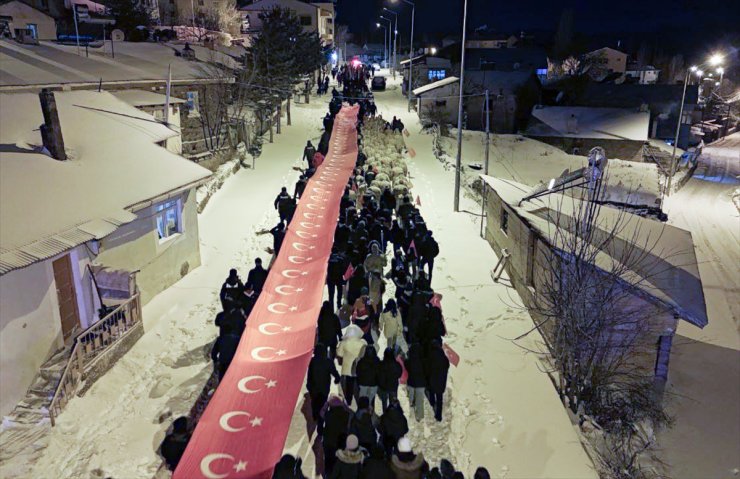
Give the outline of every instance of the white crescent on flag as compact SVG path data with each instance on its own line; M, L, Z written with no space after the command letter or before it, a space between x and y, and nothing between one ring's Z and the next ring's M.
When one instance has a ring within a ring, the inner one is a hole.
M304 212L303 215L306 219L312 219L319 218L323 218L323 215L319 215L315 213L308 212Z
M315 246L302 243L298 242L293 242L292 244L294 249L298 250L299 251L306 251L310 250L315 249Z
M308 204L306 205L308 209L314 210L318 209L321 210L326 209L322 206L317 205L313 204Z
M296 230L295 232L297 236L298 236L303 239L308 239L315 238L318 236L317 235L313 233L309 233L301 230Z
M238 432L247 428L245 427L234 427L229 424L230 419L235 416L250 416L250 413L243 411L231 411L222 415L219 420L219 424L222 429L228 432Z
M313 229L318 228L321 226L314 223L302 221L303 222L299 222L299 224L300 226L308 229Z
M294 279L300 276L304 276L308 275L308 272L304 271L297 270L291 269L286 269L281 272L281 275L286 278L293 279Z
M249 382L258 379L263 381L267 381L266 377L256 375L254 376L248 376L241 378L237 384L238 389L242 392L246 394L254 394L262 390L262 388L258 389L250 389L248 386Z
M294 311L295 309L284 303L279 302L277 303L272 303L267 306L268 311L275 314L286 314L289 310Z
M260 362L270 361L274 360L277 356L282 356L286 354L286 350L276 350L276 348L270 347L257 347L252 350L250 354L252 358L256 361L262 361ZM270 357L264 357L262 354L263 351L272 351L275 353Z
M325 193L326 191L326 190L322 188L312 187L312 191L316 192L317 193Z
M295 294L295 293L303 291L303 289L301 288L297 288L291 285L279 285L274 288L275 292L281 295L285 296Z
M303 264L313 259L311 258L313 257L293 256L288 256L288 261L289 261L294 264Z
M282 325L278 323L272 322L268 322L258 326L258 331L263 334L270 336L279 334L285 332L290 331L291 327ZM269 330L268 327L276 327L280 330Z
M205 456L201 461L200 466L201 472L206 478L211 479L222 479L227 477L229 473L222 474L214 473L211 468L211 462L222 459L227 459L233 463L236 459L234 457L228 454L220 453L213 453Z
M316 195L313 195L309 196L309 198L314 201L318 201L327 202L328 200L328 198L321 198Z

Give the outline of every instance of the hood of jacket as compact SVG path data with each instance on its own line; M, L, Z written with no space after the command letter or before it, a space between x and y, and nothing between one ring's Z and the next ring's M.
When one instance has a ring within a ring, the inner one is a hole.
M364 334L364 333L360 327L353 324L350 324L346 329L343 335L345 339L346 338L362 338Z
M423 453L417 453L413 460L409 462L405 462L399 459L399 458L395 453L392 457L391 461L393 466L399 470L410 471L414 471L418 470L422 467L424 460Z
M343 449L336 452L337 459L347 464L361 464L363 460L364 456L361 448L356 449L358 450L352 451Z

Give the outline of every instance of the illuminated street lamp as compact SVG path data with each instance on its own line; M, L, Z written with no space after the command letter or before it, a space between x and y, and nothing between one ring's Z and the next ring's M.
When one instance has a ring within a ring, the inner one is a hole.
M376 23L377 28L383 28L384 30L384 52L383 52L385 59L387 65L387 44L386 44L388 33L388 27L385 26L380 23Z
M390 9L383 7L383 11L387 12L394 15L394 26L393 49L392 59L393 67L393 74L395 80L396 71L398 67L397 60L397 52L396 45L397 47L398 24L398 13Z
M412 7L411 27L410 40L409 65L409 79L407 91L408 101L408 111L412 110L411 109L412 94L413 76L413 38L414 34L415 12L415 3L409 0L401 0ZM399 0L391 0L392 3L397 3Z
M430 48L430 52L432 55L436 55L437 51L436 47L432 47Z

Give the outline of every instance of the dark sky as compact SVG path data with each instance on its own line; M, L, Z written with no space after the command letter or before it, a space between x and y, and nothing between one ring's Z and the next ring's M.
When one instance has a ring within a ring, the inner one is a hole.
M570 0L566 1L548 0L468 0L468 33L477 26L485 25L507 33L520 31L547 30L554 31L562 11L567 8L573 9L575 17L576 31L585 35L604 34L614 37L621 35L628 37L644 33L655 36L662 32L670 32L671 37L679 37L682 42L693 45L718 42L740 32L740 0ZM410 8L398 0L395 4L388 0L337 0L338 23L350 25L350 32L365 33L375 30L375 22L383 6L400 11L399 22L400 36L408 37L410 21ZM416 29L419 35L460 32L462 21L462 10L463 0L416 0ZM382 42L382 33L376 37Z

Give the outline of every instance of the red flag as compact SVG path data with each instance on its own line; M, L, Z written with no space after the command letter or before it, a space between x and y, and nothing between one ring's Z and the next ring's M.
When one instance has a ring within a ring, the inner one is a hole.
M406 384L408 376L408 373L405 367L405 365L401 355L396 356L396 361L401 365L402 369L402 374L400 378L399 379L399 383L402 384Z
M452 364L456 367L458 366L460 359L460 357L448 344L444 343L442 347L445 353L451 364Z
M352 276L355 270L352 265L353 264L349 264L348 267L343 276L343 280L346 281Z
M421 203L419 195L417 195L416 200L416 204L417 206L421 206Z

